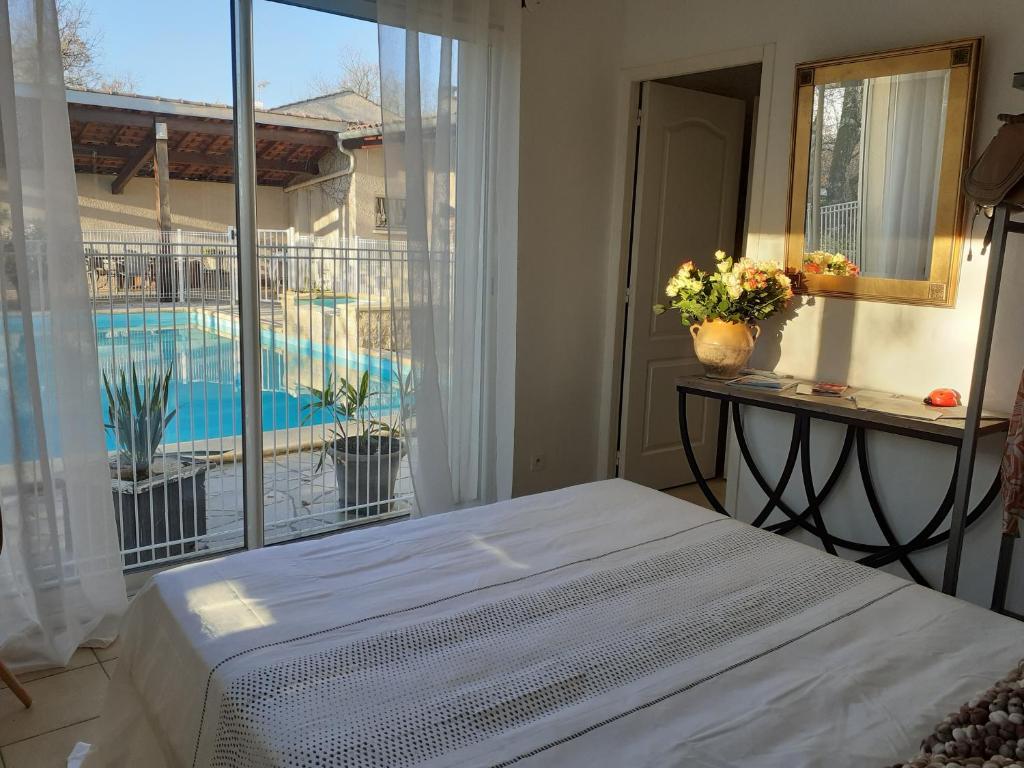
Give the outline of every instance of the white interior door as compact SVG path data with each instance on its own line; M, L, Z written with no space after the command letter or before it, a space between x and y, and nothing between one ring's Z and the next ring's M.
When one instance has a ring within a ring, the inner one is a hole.
M735 239L744 126L743 101L655 83L645 83L638 162L629 303L619 476L658 489L693 482L679 438L675 378L702 371L694 356L691 336L675 312L655 316L651 308L656 303L665 303L663 288L680 264L690 259L703 268L713 268L715 249L732 250ZM718 402L690 397L688 412L690 436L706 478L714 473L718 423Z

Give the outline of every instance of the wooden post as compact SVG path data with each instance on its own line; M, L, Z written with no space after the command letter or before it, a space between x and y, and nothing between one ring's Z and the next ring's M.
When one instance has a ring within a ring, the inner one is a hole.
M168 146L168 132L167 123L158 122L154 124L154 176L158 224L161 235L161 245L158 250L156 274L159 302L174 302L174 280L173 257L170 246L170 234L172 230Z
M25 689L16 678L0 660L0 679L15 695L22 703L27 708L31 707L32 701L30 694Z

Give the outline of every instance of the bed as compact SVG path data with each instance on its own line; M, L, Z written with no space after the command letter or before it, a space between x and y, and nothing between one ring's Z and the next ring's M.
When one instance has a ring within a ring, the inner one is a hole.
M910 757L937 719L1003 674L1024 655L1024 624L624 481L614 479L424 519L195 563L158 575L135 599L125 624L124 644L87 766L355 766L758 766L883 766Z

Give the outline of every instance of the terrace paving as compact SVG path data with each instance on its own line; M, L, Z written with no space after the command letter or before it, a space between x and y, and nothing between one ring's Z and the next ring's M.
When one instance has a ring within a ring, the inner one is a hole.
M278 541L354 525L407 515L411 508L412 482L407 458L402 461L394 495L399 501L394 502L391 514L359 517L357 510L341 511L332 465L327 464L317 471L315 456L304 453L279 455L264 460L264 506L268 541ZM242 463L213 466L207 473L207 534L199 542L199 549L214 550L240 547L243 539Z

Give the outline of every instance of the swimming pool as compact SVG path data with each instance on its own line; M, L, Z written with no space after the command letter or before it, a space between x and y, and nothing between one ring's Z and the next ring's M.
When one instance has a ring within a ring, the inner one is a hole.
M335 297L300 297L296 299L296 303L300 305L312 305L330 309L338 306L347 304L355 301L355 298L347 296L339 296Z
M133 362L138 373L161 374L171 368L170 407L178 411L165 432L164 444L231 438L242 434L240 372L237 322L222 316L181 310L133 312L95 312L99 366L109 377L124 368L129 376ZM378 419L399 407L399 378L394 361L302 340L263 328L261 332L262 391L262 415L264 432L314 425L313 429L324 422L323 412L307 421L302 407L310 401L308 386L321 387L328 374L354 378L369 370L372 391L378 393L372 400L370 409ZM107 397L101 386L103 417L107 419ZM116 448L113 434L107 431L107 449ZM216 451L217 446L202 446Z

